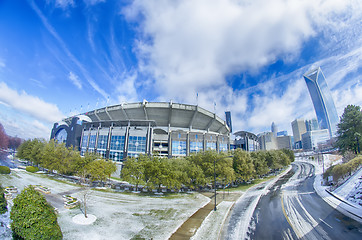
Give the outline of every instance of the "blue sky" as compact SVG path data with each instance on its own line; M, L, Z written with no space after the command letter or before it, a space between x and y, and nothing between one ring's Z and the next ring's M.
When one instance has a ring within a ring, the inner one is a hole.
M362 105L362 2L357 0L306 0L302 1L288 0L200 0L196 1L136 0L115 1L103 0L34 0L24 1L0 0L0 120L8 134L25 138L43 137L48 139L53 123L66 117L109 105L127 102L148 101L171 101L199 105L209 110L214 111L223 118L225 109L231 111L234 130L244 130L256 133L270 130L271 123L275 122L280 130L287 130L291 134L290 122L301 116L308 119L316 116L302 75L313 67L321 66L332 93L339 116L347 104Z

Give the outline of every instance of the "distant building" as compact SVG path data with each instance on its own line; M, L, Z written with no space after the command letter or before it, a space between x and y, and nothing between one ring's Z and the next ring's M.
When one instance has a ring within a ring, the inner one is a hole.
M318 68L312 70L304 74L303 76L305 80L312 100L318 121L320 129L328 129L330 137L331 139L336 133L336 126L339 121L338 116L332 96L329 89L325 78L319 66Z
M321 130L308 131L302 135L302 141L303 149L306 150L313 150L317 149L319 144L322 144L328 142L330 139L330 137L328 129L323 129Z
M260 148L262 150L269 150L278 149L278 145L276 137L274 137L274 133L272 132L265 132L258 135L258 136Z
M277 142L277 148L280 149L291 149L293 148L292 143L292 141L291 136L279 136L276 138Z
M277 137L282 136L288 136L288 132L286 131L280 131L278 132L277 133Z
M252 152L260 149L258 138L255 134L249 132L243 131L239 131L235 133L234 132L235 138L235 143L234 141L235 147L236 148L240 148L246 151Z
M317 119L314 118L310 120L306 120L305 122L306 126L306 130L309 131L319 130L319 127Z
M301 149L302 147L302 134L307 133L306 126L304 119L295 119L291 124L292 127L294 140L295 144L295 148L297 149Z
M271 127L271 132L273 133L274 137L278 137L277 136L278 129L277 126L273 121Z

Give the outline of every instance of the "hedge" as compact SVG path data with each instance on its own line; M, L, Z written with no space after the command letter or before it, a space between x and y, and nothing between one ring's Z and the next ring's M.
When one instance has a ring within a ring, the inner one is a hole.
M9 167L5 166L0 166L0 174L10 174L10 172L11 172Z
M3 213L7 212L7 202L5 198L4 191L4 190L0 184L0 214L5 214Z
M60 240L63 238L62 233L57 221L57 217L52 206L48 203L43 195L38 192L31 186L24 189L13 201L14 205L12 207L10 214L10 219L12 220L11 227L13 234L13 239L32 239L55 240Z
M327 170L323 175L323 176L326 180L328 177L329 176L333 176L333 180L337 183L339 179L348 176L346 175L350 175L361 167L362 167L362 157L361 155L353 159L346 163L332 166L329 168Z
M31 166L27 166L26 169L26 171L34 173L40 170L39 169L38 167Z

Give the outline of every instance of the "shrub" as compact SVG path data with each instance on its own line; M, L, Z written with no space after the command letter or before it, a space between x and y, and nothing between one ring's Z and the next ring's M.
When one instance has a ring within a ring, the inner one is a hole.
M13 234L14 239L50 239L59 240L63 238L62 233L57 221L57 217L55 213L54 208L48 203L43 195L34 190L34 187L30 186L22 191L13 201L14 204L11 210L10 215L11 221L12 219L11 227Z
M26 171L34 173L40 170L39 169L38 167L31 166L27 166L26 169Z
M4 191L4 190L0 184L0 214L5 214L3 213L7 212L7 202L5 198Z
M0 166L0 174L10 174L10 172L11 172L9 167L5 166Z

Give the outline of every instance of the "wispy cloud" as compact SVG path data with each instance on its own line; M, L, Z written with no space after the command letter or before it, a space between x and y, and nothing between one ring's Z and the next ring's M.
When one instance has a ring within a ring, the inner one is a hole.
M4 60L0 58L0 68L5 68L6 67L5 60Z
M48 103L39 98L35 96L31 96L24 91L20 92L20 93L8 87L4 82L0 82L0 101L6 104L12 108L29 115L37 119L45 121L49 123L53 123L63 118L64 116L55 104Z
M38 7L34 1L30 0L30 4L33 9L37 14L46 28L49 32L58 42L66 54L69 59L78 67L80 72L85 78L91 86L94 89L105 98L107 98L108 94L97 84L86 69L69 50L64 42L58 34Z
M72 72L70 72L68 77L71 81L78 89L82 89L82 86L81 81L80 81L78 76Z

